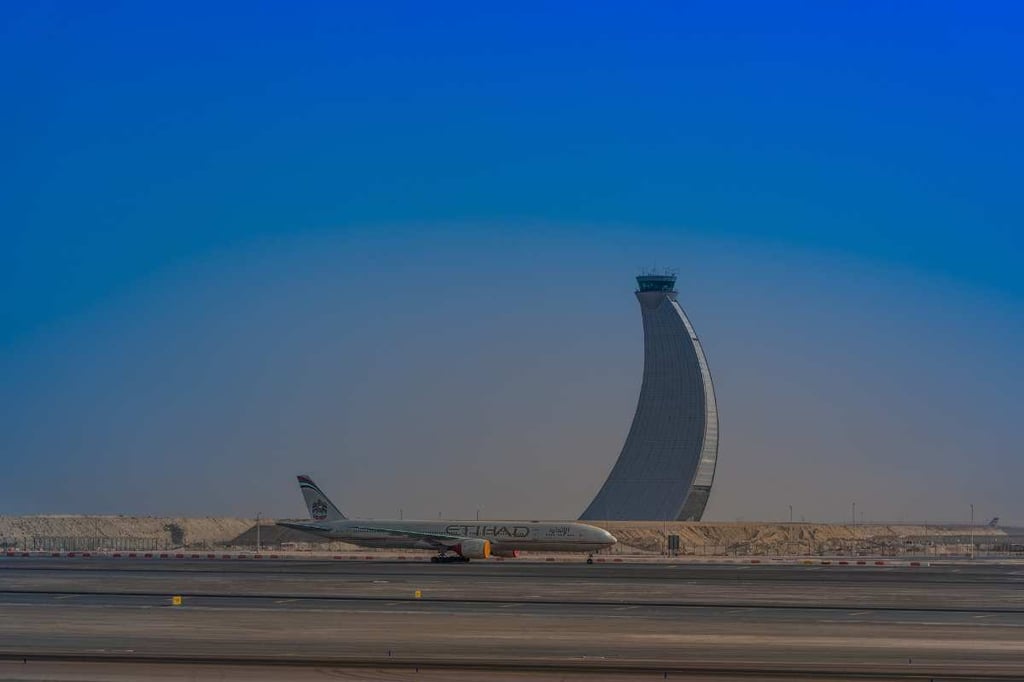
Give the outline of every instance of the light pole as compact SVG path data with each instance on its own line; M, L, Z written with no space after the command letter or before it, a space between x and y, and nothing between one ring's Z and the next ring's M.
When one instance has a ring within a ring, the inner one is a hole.
M793 521L793 507L790 503L790 505L788 505L789 511L789 522L792 523Z
M856 503L852 501L851 514L852 524L856 526Z
M258 554L261 550L261 513L257 511L256 518L256 551Z
M970 542L970 557L973 558L975 553L974 534L974 504L970 503L971 517Z

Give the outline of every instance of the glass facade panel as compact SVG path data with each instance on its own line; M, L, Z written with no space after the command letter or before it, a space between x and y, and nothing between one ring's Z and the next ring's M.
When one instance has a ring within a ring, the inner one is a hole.
M717 462L718 442L718 412L710 371L698 337L676 298L673 275L642 275L637 278L638 288L636 295L640 304L644 333L644 374L636 412L627 438L608 478L580 518L586 520L700 520L709 496Z

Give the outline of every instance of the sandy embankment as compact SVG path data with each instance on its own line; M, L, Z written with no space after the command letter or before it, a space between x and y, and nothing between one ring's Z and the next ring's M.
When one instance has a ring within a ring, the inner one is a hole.
M818 554L864 552L891 554L904 552L945 554L965 552L971 529L963 526L927 526L919 525L708 522L595 522L618 537L617 553L663 553L667 547L669 535L678 535L681 553L700 555L744 554L749 555ZM194 547L255 547L257 533L252 519L225 517L158 517L46 515L42 516L0 516L0 544L41 549L80 549L127 548L133 545L155 548ZM353 548L343 542L323 543L317 537L276 526L267 518L260 527L260 541L265 546L278 546L287 542L294 548L339 551ZM999 528L975 527L972 534L979 545L997 545L1006 541L1006 534Z
M737 522L593 522L614 534L625 552L630 548L650 552L664 551L669 535L677 535L682 553L699 555L742 554L752 555L769 554L818 554L860 552L891 553L901 551L921 551L927 548L943 553L963 551L959 546L967 542L971 532L970 527L897 524L823 524L801 523ZM998 544L1006 539L1005 533L999 528L975 527L973 531L975 540L978 544Z

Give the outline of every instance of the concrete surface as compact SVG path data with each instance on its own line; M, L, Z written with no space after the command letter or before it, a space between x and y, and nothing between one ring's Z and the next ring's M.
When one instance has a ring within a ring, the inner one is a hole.
M305 672L274 679L312 679L318 669L331 679L443 679L515 679L519 673L561 679L614 673L621 679L703 678L846 679L867 676L877 679L1024 679L1024 568L1018 566L966 565L923 568L872 567L501 564L446 565L308 562L225 563L169 562L135 565L101 560L74 561L0 560L0 655L29 661L0 663L2 679L155 679L138 667L149 659L161 661L161 677L179 672L187 679L262 679L245 662L296 666ZM60 656L81 662L74 675L97 671L98 678L71 677ZM185 595L182 607L169 606L172 594Z

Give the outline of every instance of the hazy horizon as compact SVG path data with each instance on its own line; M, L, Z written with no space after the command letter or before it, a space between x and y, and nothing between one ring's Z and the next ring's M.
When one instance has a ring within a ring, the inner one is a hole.
M1022 100L1015 83L1023 49L1010 30L1016 8L931 8L925 17L906 10L846 6L728 12L711 5L642 8L628 14L569 6L533 13L320 6L300 9L160 8L58 4L4 8L0 45L13 104L0 114L11 163L0 168L4 249L0 250L0 514L98 513L296 517L305 513L294 475L308 473L351 516L575 518L587 506L617 457L635 408L642 368L642 332L632 278L644 268L674 268L681 302L701 338L715 383L721 421L720 463L705 520L789 520L847 521L854 501L861 521L967 523L973 503L976 521L1022 525L1024 280L1021 268Z

